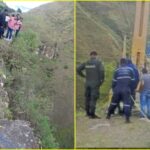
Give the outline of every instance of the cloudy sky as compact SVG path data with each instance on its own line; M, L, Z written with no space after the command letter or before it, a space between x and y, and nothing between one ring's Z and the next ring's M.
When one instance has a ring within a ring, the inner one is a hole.
M16 11L19 7L22 11L22 12L26 12L33 8L37 7L43 4L49 3L49 1L42 1L44 2L40 1L34 1L36 2L32 1L25 1L27 2L23 1L10 1L4 0L4 1L7 5L8 6L11 8L15 9Z

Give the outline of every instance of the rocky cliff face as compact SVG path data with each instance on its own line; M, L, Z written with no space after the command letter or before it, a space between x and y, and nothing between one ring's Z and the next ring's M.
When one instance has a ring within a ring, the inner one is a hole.
M39 148L37 140L38 139L34 137L33 130L30 126L30 123L25 121L19 120L10 120L4 119L6 120L0 120L0 148Z
M8 109L9 101L8 94L5 90L3 86L4 86L4 80L6 77L4 73L3 72L4 67L4 63L2 59L0 61L0 113L1 111L0 115L0 119L4 119L7 115L7 111L6 110Z
M9 104L10 100L9 99L8 94L4 87L4 84L6 77L5 73L4 75L5 66L2 58L0 56L0 148L39 148L38 141L38 140L34 135L33 129L31 127L29 122L21 120L12 120L11 117L11 113L9 109ZM3 47L5 45L1 45L1 48ZM3 49L0 49L1 50Z

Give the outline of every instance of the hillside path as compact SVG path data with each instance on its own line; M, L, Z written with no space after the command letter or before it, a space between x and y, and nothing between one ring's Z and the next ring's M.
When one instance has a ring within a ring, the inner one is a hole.
M102 117L101 119L90 119L83 114L77 115L77 147L80 148L131 148L149 148L150 146L150 122L147 122L144 118L144 120L139 118L139 112L136 110L134 110L133 115L131 119L131 123L127 124L125 122L123 117L117 115L113 116L110 120L105 120L106 115L104 110L102 114L96 113Z

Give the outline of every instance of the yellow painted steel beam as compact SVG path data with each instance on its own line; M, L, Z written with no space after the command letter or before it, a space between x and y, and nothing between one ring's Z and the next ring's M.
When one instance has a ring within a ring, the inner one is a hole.
M136 12L135 19L134 32L132 41L132 45L131 58L133 62L134 63L140 68L144 65L145 61L145 52L146 46L147 30L149 14L149 2L142 1L140 2L136 2Z

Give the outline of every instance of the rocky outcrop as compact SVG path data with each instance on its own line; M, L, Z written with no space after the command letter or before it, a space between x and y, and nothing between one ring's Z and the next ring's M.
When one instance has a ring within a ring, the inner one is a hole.
M36 52L37 54L42 55L50 59L56 59L59 55L59 51L58 53L59 49L57 43L53 43L55 44L51 46L49 46L45 44L44 44L40 46L39 47Z
M0 115L0 119L3 119L7 117L7 111L6 110L8 109L9 101L8 94L6 90L5 92L4 85L4 81L6 78L6 77L3 71L4 65L4 63L2 59L0 59L0 113L1 111Z
M33 131L34 130L30 127L30 123L26 121L16 120L0 120L0 148L38 148L37 138L35 138Z

